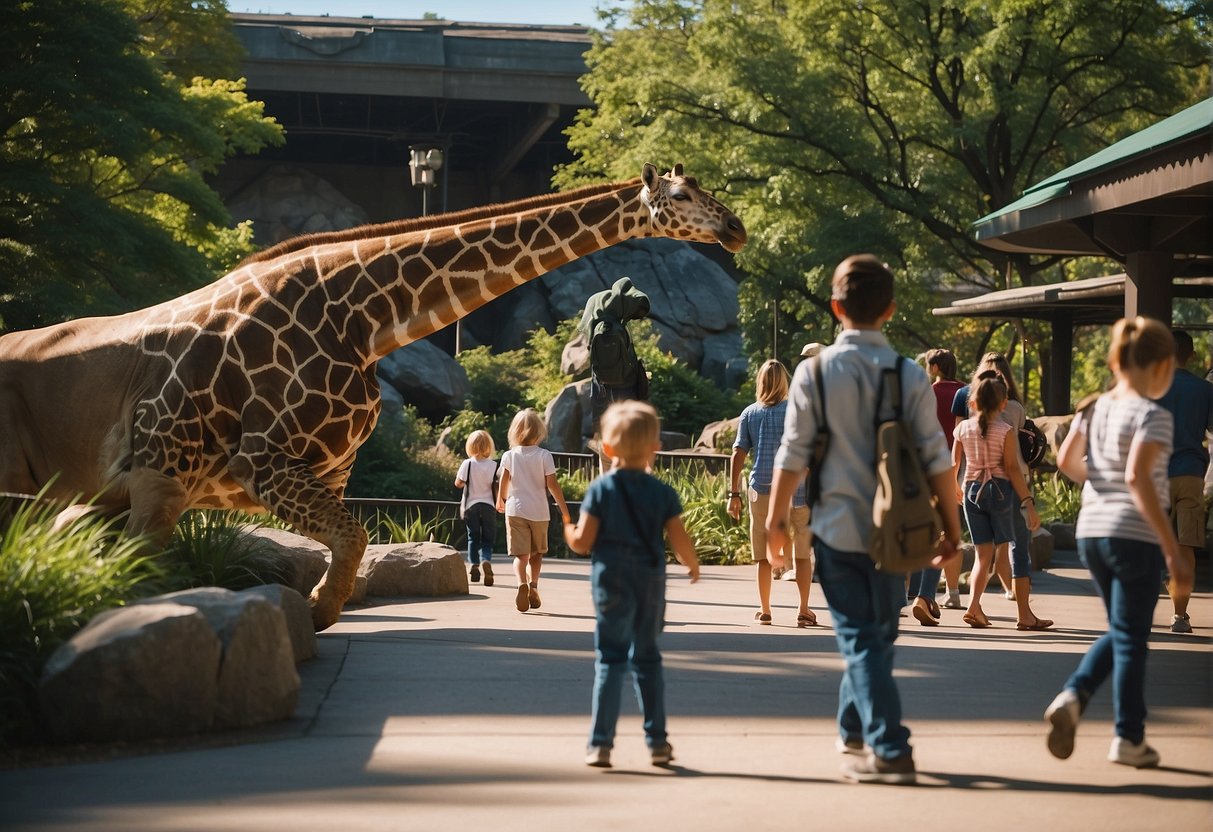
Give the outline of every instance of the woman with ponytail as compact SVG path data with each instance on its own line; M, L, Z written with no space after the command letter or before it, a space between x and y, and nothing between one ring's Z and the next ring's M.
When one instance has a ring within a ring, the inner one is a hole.
M1112 389L1079 415L1057 454L1061 472L1084 487L1076 532L1079 554L1089 570L1106 610L1110 630L1095 641L1044 714L1051 727L1046 744L1053 755L1064 760L1072 754L1077 723L1091 697L1110 675L1114 687L1115 734L1108 756L1109 761L1140 768L1159 765L1160 754L1145 742L1145 674L1149 635L1158 598L1164 559L1174 584L1191 589L1192 566L1179 557L1177 541L1168 518L1168 463L1172 450L1173 422L1171 414L1151 400L1165 395L1173 379L1175 343L1169 329L1158 321L1139 317L1121 320L1114 326L1108 363L1116 381Z
M995 545L1010 542L1015 534L1011 512L1026 508L1028 528L1035 530L1040 522L1018 462L1017 437L1009 424L999 417L1007 406L1007 386L996 371L987 371L979 374L971 388L969 406L974 415L957 425L953 450L954 477L959 478L962 464L964 468L963 486L958 486L958 495L976 552L976 560L970 575L970 601L963 620L973 628L989 628L990 622L979 603L993 565ZM1029 618L1021 614L1017 627L1022 629L1044 630L1053 623L1032 613L1025 597L1022 604Z

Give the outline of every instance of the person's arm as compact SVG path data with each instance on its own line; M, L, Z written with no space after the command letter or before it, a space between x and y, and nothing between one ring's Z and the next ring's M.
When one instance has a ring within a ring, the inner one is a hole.
M743 471L743 465L747 455L747 449L735 445L730 462L730 480L729 495L726 499L727 505L727 513L735 520L740 520L742 501L740 497L740 482Z
M930 476L929 481L943 525L943 538L939 543L937 549L938 553L931 563L932 567L938 567L959 554L960 526L958 504L954 497L956 486L954 467Z
M691 584L698 581L700 573L700 566L693 542L685 529L681 516L677 515L668 520L665 525L665 530L676 558L680 563L687 567Z
M1162 508L1152 475L1155 463L1163 447L1157 442L1136 438L1131 444L1126 466L1125 481L1135 506L1157 537L1174 587L1180 591L1192 591L1193 575L1190 563L1178 557L1178 543L1167 515Z
M599 519L584 510L580 512L578 523L574 524L567 518L564 523L564 535L565 541L570 550L581 556L588 556L595 542L600 526Z
M1078 413L1075 417L1068 432L1057 453L1057 468L1072 481L1080 486L1088 480L1086 423L1079 423L1087 417L1082 413Z
M455 487L461 489L465 486L464 473L467 469L467 476L470 477L470 463L468 460L464 460L461 464L456 475L454 482Z
M775 467L769 499L769 509L766 521L767 541L767 559L773 568L786 568L786 558L783 554L789 543L788 519L792 498L804 475L804 471L791 471Z
M1036 510L1034 499L1031 494L1022 472L1019 461L1018 437L1016 430L1012 429L1006 432L1004 442L1003 465L1014 490L1020 501L1020 509L1027 509L1026 521L1029 530L1034 531L1040 527L1040 519Z
M571 519L570 513L556 475L554 473L546 475L545 480L547 488L553 497L558 507L563 522L567 524Z
M508 499L511 482L511 471L507 468L503 467L501 473L496 508L499 513L504 513L507 499Z
M958 436L954 441L952 448L952 459L953 463L951 475L952 477L952 489L955 496L955 502L958 504L963 503L964 498L963 489L960 481L961 467L964 461L964 456L963 445Z

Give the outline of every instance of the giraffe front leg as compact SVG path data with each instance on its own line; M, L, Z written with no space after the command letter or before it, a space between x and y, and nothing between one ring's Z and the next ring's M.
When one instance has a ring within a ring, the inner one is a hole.
M301 460L278 457L265 466L257 466L248 458L235 458L229 468L237 478L255 481L255 490L249 489L264 506L303 534L328 547L332 555L329 567L309 596L314 626L317 631L330 627L338 620L344 604L353 593L356 575L368 542L368 534L334 492L318 479L309 466Z
M171 537L178 519L187 507L188 495L184 485L176 478L147 467L138 467L131 470L128 480L130 510L125 527L126 534L145 536L152 547L163 548Z

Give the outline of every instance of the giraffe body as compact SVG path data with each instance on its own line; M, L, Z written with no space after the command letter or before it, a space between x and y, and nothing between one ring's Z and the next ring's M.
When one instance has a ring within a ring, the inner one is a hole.
M677 168L663 177L647 165L642 179L434 218L335 232L287 242L252 257L216 282L169 302L120 316L84 319L0 337L0 491L39 492L70 502L83 496L105 512L129 511L126 530L166 540L181 512L192 507L270 511L332 550L332 562L310 597L317 630L334 624L349 594L368 538L340 501L358 448L370 434L380 414L376 361L399 346L427 336L526 281L593 251L633 237L658 236L717 242L737 251L746 239L741 222Z

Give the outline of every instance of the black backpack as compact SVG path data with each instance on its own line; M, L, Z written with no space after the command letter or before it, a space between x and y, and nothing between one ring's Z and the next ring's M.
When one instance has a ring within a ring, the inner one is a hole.
M1043 463L1048 447L1047 438L1041 429L1031 420L1027 418L1023 427L1018 432L1018 438L1021 455L1030 469L1035 469Z
M611 385L630 385L636 383L639 361L634 350L626 325L611 316L602 316L595 321L592 328L589 348L591 369L594 376L600 384Z

